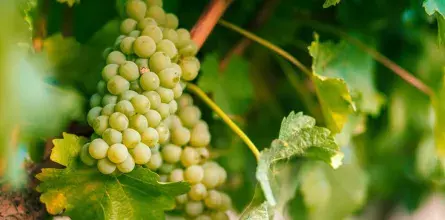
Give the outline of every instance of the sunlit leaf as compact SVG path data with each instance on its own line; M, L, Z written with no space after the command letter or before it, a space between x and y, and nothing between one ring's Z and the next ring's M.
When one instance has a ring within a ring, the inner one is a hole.
M340 3L340 0L326 0L324 4L323 3L323 8L327 8L333 6L334 6Z
M443 44L445 43L445 1L441 0L425 0L423 4L423 8L424 7L427 14L431 16L435 15L436 18L438 23L438 38L440 43Z

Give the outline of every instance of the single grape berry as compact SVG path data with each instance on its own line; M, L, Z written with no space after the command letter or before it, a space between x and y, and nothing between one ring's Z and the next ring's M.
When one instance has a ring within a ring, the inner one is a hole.
M176 29L178 27L179 23L177 16L171 13L167 13L169 14L166 14L166 20L165 27L167 28Z
M125 161L129 155L129 153L127 147L125 147L125 145L118 143L119 144L115 144L111 145L107 153L107 156L110 161L116 164L117 164L121 163Z
M169 28L164 28L163 33L163 38L166 39L170 40L171 41L172 41L175 45L178 40L178 36L177 32L173 29Z
M119 96L119 101L125 100L130 101L132 97L133 98L136 95L138 95L138 93L132 90L128 90L124 92Z
M190 216L194 217L200 215L204 210L204 206L202 202L200 201L190 201L185 204L185 213Z
M127 80L129 81L133 81L138 79L140 75L139 73L139 69L136 63L135 63L131 61L127 61L125 62L119 66L119 74Z
M180 74L176 69L172 68L166 68L158 73L158 74L160 81L160 85L168 89L172 89L179 83L180 79Z
M180 117L181 121L185 127L192 128L198 123L200 118L201 118L201 111L196 106L190 105L192 106L185 106L183 109L182 107L178 115Z
M174 95L174 99L176 99L180 98L183 93L183 89L180 83L177 83L175 87L172 90Z
M102 77L105 81L109 81L112 77L118 74L118 70L119 66L120 65L112 63L114 64L109 64L104 67L102 71Z
M150 7L149 7L147 11L145 16L153 18L160 26L164 25L166 21L166 16L164 10L160 7L155 5Z
M100 94L96 93L97 94L93 94L90 99L90 106L91 108L95 107L100 106L102 97L101 98Z
M109 148L109 146L103 139L97 138L99 139L94 139L90 144L88 148L89 152L90 155L95 159L102 159L106 157L107 156L107 152Z
M169 56L166 53L162 52L155 52L150 58L149 62L149 66L152 72L158 73L162 70L171 66L171 60Z
M112 145L118 143L122 143L122 133L112 128L108 128L103 132L102 136L103 140L109 145Z
M163 38L163 34L162 31L157 25L153 24L147 24L143 30L142 29L141 35L144 36L148 36L156 43L160 42Z
M138 30L134 30L132 31L127 35L130 37L136 38L140 36L141 34L142 33Z
M80 158L83 163L89 166L93 166L97 161L89 154L89 147L90 143L86 143L88 144L83 145L80 152Z
M115 108L116 104L109 104L105 106L104 106L101 112L101 115L109 116L113 113L115 112Z
M160 168L163 163L162 157L161 157L160 153L153 153L148 163L146 163L146 165L149 169L154 171Z
M173 42L169 40L165 39L161 40L162 41L157 42L157 51L159 52L163 52L172 59L178 55L178 50Z
M195 56L197 54L198 50L198 48L196 44L193 40L190 40L185 46L181 47L180 51L179 49L179 54L186 57L189 56Z
M119 47L122 53L127 54L125 55L130 55L134 53L133 48L134 41L137 40L133 37L124 37L121 42Z
M144 143L140 142L132 149L131 150L131 154L136 164L144 164L148 163L151 157L151 152L150 148L146 145Z
M116 165L108 159L107 158L103 158L98 161L97 166L99 171L104 174L109 174L113 173L116 169Z
M172 100L172 101L168 103L169 107L169 110L170 114L174 114L176 113L178 109L178 105L176 101L174 100Z
M177 163L180 159L182 150L181 147L178 146L173 144L167 144L162 148L161 153L163 160L167 162L168 163Z
M97 134L102 135L102 134L108 127L108 123L109 117L107 116L101 115L94 119L93 124L93 126L92 126L94 130Z
M145 144L150 147L153 147L158 143L159 139L159 135L155 128L149 127L145 129L141 132L141 141Z
M141 143L141 135L135 130L131 128L126 128L122 133L122 143L128 148L134 148L140 141Z
M175 199L177 204L185 204L188 200L187 194L181 194L183 195L176 196L176 197Z
M128 117L130 117L134 115L135 114L135 110L131 102L127 100L120 100L115 106L115 111L118 112L122 113Z
M124 162L117 164L117 169L123 173L128 173L132 171L135 167L135 163L133 158L130 156L128 156L126 160Z
M180 146L186 145L189 142L190 138L190 132L187 128L181 127L176 127L171 133L171 139L172 143L173 143Z
M148 124L148 126L153 127L153 128L158 126L160 123L162 119L161 115L156 111L154 110L149 110L148 112L143 115L146 117Z
M162 104L163 103L167 103L171 102L174 98L174 94L172 90L167 88L161 87L160 87L155 90L157 91L160 96Z
M184 173L182 169L176 168L178 169L175 169L170 173L168 181L169 180L171 182L179 182L184 180Z
M180 48L184 46L188 43L191 38L189 31L185 29L181 28L176 30L178 36L178 40L176 44L177 47Z
M201 183L197 183L197 184L191 186L191 188L189 192L188 193L189 198L193 199L191 200L199 201L204 199L207 195L207 190L205 186Z
M200 69L200 64L199 60L195 57L189 57L191 56L182 58L179 65L181 66L182 72L182 79L187 80L185 81L190 81L196 78L197 75Z
M193 99L190 94L185 93L179 97L177 101L178 103L178 108L180 109L184 109L185 107L193 105Z
M124 78L121 76L118 75L114 76L109 80L107 84L107 88L110 93L114 95L118 95L124 92L125 91L130 89L130 83Z
M154 40L148 36L141 36L137 38L136 39L134 43L134 50L135 54L141 58L148 58L154 54L156 50L156 45Z
M170 132L168 128L165 124L161 123L160 124L156 129L159 135L159 144L164 144L168 142L170 138Z
M129 0L126 4L126 12L129 17L132 18L137 21L142 20L145 16L147 9L147 5L143 2L139 0Z
M133 115L135 116L130 117L130 127L134 129L139 132L141 132L148 127L148 122L145 116L140 114Z
M188 167L187 167L185 171L184 178L187 181L192 184L200 183L204 176L204 170L201 166L197 165L193 165Z
M93 123L95 119L101 115L102 108L100 107L94 107L92 108L91 108L87 114L87 121L90 126L93 126Z
M98 92L100 95L104 95L107 91L107 87L106 89L107 84L104 80L100 80L97 85L97 88L96 88Z
M218 209L221 205L222 201L222 197L220 193L218 191L214 190L209 190L207 195L204 201L205 205L209 208L214 209Z
M190 145L191 145L198 148L205 147L209 144L211 140L211 136L209 130L208 132L208 128L198 126L200 125L198 124L194 126L194 127L191 131L190 141Z
M105 106L109 104L116 104L118 99L118 97L114 95L110 94L105 94L102 99L102 106Z
M125 62L126 61L126 57L125 56L122 52L118 51L114 51L110 53L109 53L106 61L108 65L109 64L115 64L119 65ZM104 79L106 80L105 77Z
M159 79L158 75L152 72L148 72L143 74L142 75L140 78L140 84L142 88L146 91L150 91L155 90L159 87L160 83L160 79Z
M142 94L147 97L150 102L150 108L153 109L157 109L159 106L161 102L161 99L159 94L155 91L146 91L142 93Z
M159 169L159 173L164 174L168 174L172 172L175 168L175 164L165 163L163 163ZM168 180L168 175L165 175L166 179L164 180L163 181L163 182L167 182Z
M180 159L183 166L186 167L187 167L198 164L200 161L200 156L196 149L195 149L191 147L185 147L181 154L181 155ZM205 170L204 168L204 178L205 176L206 168ZM218 182L217 180L216 182Z
M123 114L119 112L114 112L109 118L109 123L111 127L119 131L122 131L128 128L129 125L129 121L127 117Z
M169 115L170 117L170 108L169 104L163 103L161 103L159 107L158 107L156 111L159 113L162 119L166 119Z
M120 28L120 32L123 34L127 35L134 30L135 30L138 23L136 20L129 18L127 18L121 22Z
M204 170L204 176L202 180L202 182L208 189L212 189L219 185L220 174L218 169L216 166L212 166L210 167L205 167Z
M142 31L149 25L157 25L156 21L152 18L150 18L146 17L137 24L137 28Z
M148 98L146 96L138 94L139 95L134 96L131 100L132 105L133 105L136 112L140 114L144 114L148 112L150 109L150 102Z

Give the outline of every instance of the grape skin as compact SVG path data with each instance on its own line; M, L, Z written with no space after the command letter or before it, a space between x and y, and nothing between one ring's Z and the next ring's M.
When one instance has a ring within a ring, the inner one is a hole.
M121 76L118 75L114 76L108 81L107 86L109 92L114 95L118 95L129 89L130 89L130 83L124 78Z
M132 90L128 90L124 92L119 96L119 101L125 100L130 101L132 97L133 98L136 95L138 95L138 93Z
M125 62L126 60L126 58L124 54L118 51L114 51L109 54L108 53L107 61L106 59L107 64L115 64L119 65Z
M90 143L86 143L88 144L83 145L80 154L80 158L83 163L89 166L93 166L97 162L89 153L89 147Z
M186 147L182 152L181 157L180 159L183 166L187 167L198 164L200 161L200 156L198 152L193 148L189 147ZM203 182L204 182L206 175L206 168L204 171L204 177ZM206 184L207 187L209 186ZM211 187L209 187L209 188L213 188Z
M178 55L178 51L175 45L172 41L166 39L160 40L162 41L157 42L157 51L159 52L163 52L172 59Z
M119 66L118 64L109 64L105 66L102 71L102 77L105 81L109 81L112 77L118 74L118 70Z
M117 169L123 173L128 173L132 171L135 167L135 163L133 158L130 156L128 156L126 160L123 162L119 164L117 164Z
M97 94L93 94L90 99L90 106L91 108L100 106L102 97L101 98L100 94L96 93Z
M123 21L122 22L120 28L121 33L127 35L132 31L135 30L137 23L137 21L133 19L129 18L128 18Z
M167 88L161 87L160 87L155 90L157 91L160 96L162 104L163 103L167 103L171 102L174 98L174 94L172 90Z
M199 201L203 200L207 195L207 190L205 186L201 183L197 183L197 184L191 186L191 188L189 192L188 193L189 198L193 199L191 200Z
M139 95L134 96L131 100L131 102L134 107L136 112L140 114L144 114L148 112L150 109L150 102L148 98L146 96L138 94Z
M141 141L145 144L150 147L153 147L158 143L159 139L159 135L155 128L149 127L142 131L141 136Z
M93 126L92 126L94 130L97 134L102 135L102 134L108 127L108 121L109 117L107 116L101 115L94 119L93 124Z
M141 58L149 58L156 50L156 45L154 40L148 36L141 36L137 38L136 39L134 43L134 50L135 54Z
M163 163L162 157L161 157L160 153L153 153L148 163L146 163L146 165L149 169L154 171L160 168Z
M157 127L160 123L162 119L160 113L154 110L149 110L148 112L143 115L147 118L148 124L148 126L153 127Z
M137 40L133 37L132 37L128 36L130 37L125 37L120 43L120 49L124 54L129 55L134 53L133 48L134 41Z
M141 76L139 80L140 80L141 87L146 91L150 91L155 90L160 86L160 80L156 73L151 72L147 72Z
M171 132L171 139L172 143L173 143L180 146L186 145L189 142L190 138L190 131L186 128L182 127L178 127Z
M116 112L118 112L122 113L128 117L130 117L134 115L135 114L135 110L131 102L127 100L121 100L114 107Z
M159 106L161 102L161 99L159 94L155 91L146 91L142 93L145 96L149 99L151 107L151 109L157 109Z
M131 0L126 3L126 12L129 17L134 19L138 21L143 19L145 16L147 10L147 6L144 2L137 0Z
M107 156L107 152L109 148L108 144L102 139L98 138L99 139L94 139L90 144L88 148L89 151L88 151L92 158L93 157L95 159L102 159L106 157Z
M197 165L193 165L185 169L184 179L190 183L193 184L199 183L203 179L204 173L204 171L202 167Z
M169 163L177 163L180 159L181 154L182 150L181 147L178 146L173 144L169 144L165 146L164 146L161 152L163 160L164 160Z
M185 210L186 214L193 217L196 216L200 215L204 210L204 206L202 202L198 201L190 201L185 204Z
M124 78L129 81L133 81L138 79L139 77L139 69L136 63L135 63L131 61L125 61L124 63L119 66L119 75L120 75Z
M170 107L169 105L165 103L161 103L159 107L158 106L157 111L160 115L162 119L166 119L170 114Z
M141 135L135 130L131 128L127 128L129 129L125 129L122 134L122 143L128 148L134 148L140 141L141 143Z
M109 174L113 173L116 169L116 165L112 162L106 158L105 158L98 160L97 166L99 171L104 174Z
M112 145L118 143L122 143L122 133L116 130L111 128L107 128L103 133L102 135L103 139L108 145Z
M172 65L170 57L165 53L163 52L156 52L150 57L149 64L150 68L153 72L157 73L164 69Z
M153 24L150 24L146 25L141 34L143 36L148 36L156 43L160 42L163 38L163 34L162 31L157 25Z
M109 123L111 127L119 131L122 131L128 128L129 122L128 118L123 114L119 112L114 112L109 118Z
M221 194L218 191L214 190L210 190L207 195L204 201L205 204L208 208L215 209L219 208L221 206L222 200Z
M87 115L87 121L90 126L93 126L93 123L95 119L101 115L102 108L100 107L94 107L92 108L91 108Z
M133 157L135 163L138 164L144 164L148 163L151 157L151 151L149 147L143 143L139 143L132 149L131 150L131 154Z
M107 156L110 161L116 164L121 163L125 161L129 155L129 153L126 146L118 143L119 144L115 144L111 145L107 153Z
M140 114L136 114L130 118L130 127L134 129L139 132L141 132L148 127L148 122L145 116L144 116Z
M160 81L160 85L163 87L170 89L172 89L179 83L180 79L180 75L178 71L177 71L173 68L166 68L158 73L158 74ZM173 95L174 97L174 94Z
M169 181L172 182L179 182L184 180L184 173L182 169L176 168L178 169L175 169L170 173L169 177Z
M110 116L113 112L114 114L115 110L116 104L109 104L107 105L102 108L101 115Z

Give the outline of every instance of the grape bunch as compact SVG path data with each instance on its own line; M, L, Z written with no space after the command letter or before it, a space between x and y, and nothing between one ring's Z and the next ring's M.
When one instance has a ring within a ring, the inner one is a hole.
M104 52L105 65L102 70L102 80L97 83L97 93L90 98L90 109L87 115L87 122L94 130L91 141L83 146L79 158L88 166L96 166L102 174L128 173L132 171L136 165L142 165L160 174L160 181L167 182L188 181L191 185L191 191L176 198L177 209L182 211L188 219L227 219L225 212L231 205L230 197L217 189L226 181L227 172L215 162L209 160L210 153L208 148L211 138L207 123L201 119L201 110L193 104L193 99L189 94L183 93L186 83L196 78L200 68L200 62L195 56L197 52L197 46L191 39L190 34L186 29L178 28L178 18L173 14L165 13L162 7L162 0L128 0L126 4L126 13L128 17L121 22L120 29L121 35L117 38L113 47L107 48Z

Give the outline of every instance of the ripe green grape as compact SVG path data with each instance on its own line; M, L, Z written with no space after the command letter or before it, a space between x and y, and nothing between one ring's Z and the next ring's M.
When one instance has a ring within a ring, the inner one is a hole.
M145 164L149 162L151 156L151 152L150 148L146 145L143 143L141 142L137 144L136 145L132 150L131 148L131 153L133 157L136 164Z
M192 106L185 106L183 109L182 107L178 115L180 117L181 121L185 127L192 128L198 123L200 118L201 118L201 111L196 106L190 105Z
M159 169L159 172L162 174L168 174L172 172L175 168L175 165L174 164L164 163L163 163ZM164 175L166 176L166 179L162 182L167 182L168 180L168 175Z
M153 72L149 72L142 74L142 76L140 78L140 84L142 88L146 91L150 91L155 90L159 87L160 83L160 80L158 76Z
M141 136L138 131L135 130L131 128L127 128L129 129L125 129L122 133L122 143L128 148L134 148L140 141L141 143Z
M180 159L183 166L186 167L187 167L198 164L200 161L200 156L196 149L189 147L185 147L181 154L181 155ZM207 169L204 169L204 178L205 176L205 170Z
M126 100L120 100L115 106L115 111L118 112L125 114L128 118L134 115L135 114L135 110L133 106L130 101Z
M91 108L100 106L102 97L101 98L100 94L96 93L92 95L90 99L90 106Z
M163 52L172 59L177 56L178 52L178 51L175 45L172 41L165 39L158 42L157 43L157 51L159 52Z
M168 163L176 163L180 160L182 149L181 147L173 144L167 144L162 148L161 153L163 160L167 162Z
M170 173L168 181L169 180L171 182L179 182L184 180L184 173L182 169L176 168L178 169L175 169Z
M103 158L98 161L97 166L99 171L104 174L109 174L113 173L116 169L116 165L108 159L107 158Z
M131 90L128 90L124 92L119 96L119 100L121 101L124 100L130 101L131 99L132 98L139 93L136 92Z
M163 0L145 0L146 4L149 6L157 6L162 7L163 5Z
M174 94L172 90L173 89L163 88L165 87L160 87L155 90L157 91L161 98L161 102L163 103L167 103L171 102L174 98Z
M161 115L156 111L154 110L149 110L148 112L143 115L147 118L148 124L148 126L153 127L157 127L160 123L162 119Z
M144 19L140 21L137 25L138 29L142 31L149 25L154 25L158 26L157 25L156 21L152 18L144 18Z
M178 36L177 32L173 29L169 28L164 28L163 33L163 38L166 39L167 39L171 41L176 44L176 43L178 40Z
M89 154L89 147L90 143L86 143L88 144L83 145L80 152L80 158L83 163L89 166L93 166L97 161Z
M169 104L168 102L170 114L172 114L176 113L178 109L178 105L176 101L174 100L172 100Z
M119 75L120 75L124 78L129 81L133 81L138 79L139 77L139 69L136 63L135 63L131 61L127 61L120 65L119 70Z
M98 139L94 139L90 144L88 148L88 151L91 157L92 157L95 159L102 159L106 157L107 156L107 152L109 148L109 146L103 139L97 138Z
M160 26L164 25L166 21L166 16L164 11L161 7L157 6L150 6L147 11L145 16L153 18Z
M96 88L99 94L103 95L107 92L106 83L106 82L102 80L101 79L98 83Z
M137 38L136 39L133 46L133 47L135 54L141 58L148 58L153 55L154 52L155 54L156 49L156 45L153 39L147 36L141 36Z
M130 156L128 156L126 160L123 162L119 164L117 164L117 169L123 173L128 173L132 171L135 167L135 163L133 158Z
M148 36L156 43L160 42L163 38L163 34L161 29L155 24L147 24L143 30L142 29L141 35L144 36Z
M204 176L202 180L202 182L208 189L212 189L218 186L219 184L220 174L219 170L217 166L207 166L209 167L204 167Z
M118 70L119 66L120 65L112 63L105 66L102 71L102 77L105 81L109 81L112 77L117 75L118 74Z
M111 104L116 104L118 99L118 97L114 95L109 94L105 94L102 99L102 106L105 106Z
M195 184L201 182L204 176L204 170L201 166L197 165L194 165L187 167L185 171L184 178L187 181L192 184Z
M179 65L181 66L182 72L182 78L187 81L190 81L196 78L200 69L200 64L199 60L195 57L185 57L183 58L182 58Z
M114 76L109 80L107 84L107 88L110 93L114 95L118 95L125 91L130 89L130 83L124 78L121 76L117 75L115 76Z
M93 123L95 119L101 115L102 108L100 107L94 107L90 109L87 115L87 121L90 126L93 126Z
M215 212L211 213L211 219L214 220L229 220L229 218L226 213L222 212Z
M116 164L117 164L121 163L125 161L129 155L129 153L127 148L125 145L118 143L116 144L111 145L107 153L107 156L110 161Z
M194 217L199 215L203 213L204 209L204 206L202 202L200 201L190 201L185 204L185 213L190 216Z
M113 104L109 104L105 106L104 106L101 112L101 116L102 115L110 116L113 113L115 112L115 106L117 105Z
M178 27L179 23L177 16L171 13L167 13L169 14L166 14L166 20L165 27L173 29L176 29Z
M146 163L146 165L149 169L154 171L160 168L163 163L162 157L161 157L160 153L153 153L148 163Z
M224 211L225 211L231 208L232 204L231 198L226 194L222 192L220 192L221 198L221 203L219 209L219 210Z
M145 144L150 147L153 147L158 143L159 139L159 135L156 129L152 128L153 127L149 127L145 129L141 132L141 141Z
M184 93L183 95L179 97L177 101L178 103L178 108L180 109L184 109L185 107L193 105L193 99L190 94Z
M185 29L181 28L179 29L176 30L176 31L178 35L178 40L176 44L177 47L180 48L184 46L188 43L191 38L189 31Z
M134 129L139 132L141 132L145 130L148 126L148 122L145 116L140 114L133 115L135 116L130 117L130 127Z
M148 98L146 96L138 94L138 95L135 96L130 100L134 108L137 113L144 114L150 110L150 102Z
M176 197L175 199L177 204L185 204L188 200L187 194L181 194L183 195L176 196Z
M141 35L141 31L137 30L135 30L131 31L128 35L130 37L136 38L140 36Z
M218 166L219 178L218 186L223 184L226 181L227 177L227 173L224 168L223 168L220 166Z
M210 153L208 149L206 147L203 147L199 148L195 148L199 155L201 161L205 161L206 160L210 157Z
M163 174L159 175L159 182L167 182L168 180L168 175L165 174L161 175ZM159 169L161 172L162 168L162 165L161 168Z
M107 116L101 115L94 119L93 124L92 126L94 130L97 134L102 135L102 134L108 127L108 121L109 117Z
M126 12L129 17L134 19L137 21L142 20L145 16L147 9L147 5L143 2L139 0L131 0L126 3Z
M158 107L156 111L159 113L162 119L166 119L169 115L170 117L170 107L169 105L165 103L161 103L159 107Z
M193 199L191 200L199 201L204 199L207 195L207 190L205 186L201 183L197 183L197 184L191 186L191 188L189 192L188 193L189 198Z
M185 145L189 142L190 138L190 133L189 129L182 127L176 127L171 133L171 139L172 143L181 146Z
M106 61L107 64L115 64L119 65L125 62L126 61L126 57L125 56L122 52L118 51L112 51L114 52L109 53L107 58ZM105 77L104 79L106 80Z
M150 68L152 72L158 73L162 70L171 66L171 60L169 56L166 53L162 52L156 52L150 57L149 64Z
M161 99L159 94L155 91L146 91L142 93L142 94L147 97L150 103L150 108L153 109L157 109L159 106L161 102Z
M210 190L207 195L204 201L205 205L209 208L214 209L220 208L218 207L221 206L222 201L222 197L220 193L218 191L214 190Z
M176 115L171 115L164 120L164 121L167 126L168 126L171 131L174 131L175 129L183 127L181 122L178 116Z
M129 121L127 117L123 114L119 112L114 112L109 118L109 123L111 127L119 131L122 131L128 128L129 125Z
M123 136L122 133L116 130L111 128L108 128L103 132L102 136L103 140L109 145L112 145L118 143L122 143Z
M198 148L205 147L209 144L211 140L211 136L209 131L205 128L199 128L199 126L195 126L191 131L190 141L190 145L191 145Z
M158 75L160 79L160 84L161 86L169 89L173 89L179 82L180 78L180 74L176 69L172 68L167 68L161 71L160 71Z
M142 72L141 70L143 69L141 68L146 68L147 73L148 71L148 59L142 58L137 58L135 61L135 62L139 69L139 71Z
M178 83L172 90L174 95L174 99L178 99L183 93L183 89L180 83Z
M110 47L109 47L105 49L102 54L103 59L106 60L109 54L113 51L114 51L114 48Z
M137 39L133 37L128 36L130 37L125 37L120 43L120 49L124 54L129 55L134 53L133 48L134 41Z
M135 80L135 81L130 82L130 90L132 90L138 93L141 93L142 91L142 89L140 85L139 80Z
M195 56L197 54L198 50L198 48L196 44L193 40L190 40L186 45L180 48L179 53L183 56Z

